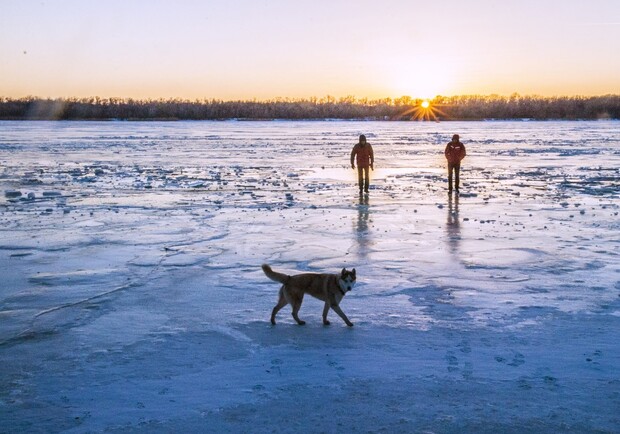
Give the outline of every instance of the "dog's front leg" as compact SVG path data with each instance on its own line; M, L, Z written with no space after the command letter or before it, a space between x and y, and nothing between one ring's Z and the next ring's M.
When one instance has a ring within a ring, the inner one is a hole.
M331 307L345 322L347 325L348 326L353 326L353 324L344 313L337 304L332 304ZM325 317L327 315L324 315L324 319Z
M326 301L325 304L323 311L323 317L322 315L324 325L330 325L330 321L327 320L327 316L330 308L330 304L329 301Z

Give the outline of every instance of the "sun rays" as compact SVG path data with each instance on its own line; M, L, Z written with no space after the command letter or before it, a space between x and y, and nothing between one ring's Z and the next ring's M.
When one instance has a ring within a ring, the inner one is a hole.
M439 109L439 105L435 104L428 100L424 100L417 102L414 107L408 109L399 115L401 117L410 118L411 120L426 121L431 121L439 122L439 119L437 115L439 115L446 119L447 115Z

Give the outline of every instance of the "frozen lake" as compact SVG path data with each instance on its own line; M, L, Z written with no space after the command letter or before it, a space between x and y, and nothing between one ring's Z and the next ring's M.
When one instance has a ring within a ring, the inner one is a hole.
M223 122L0 122L0 432L433 432L620 432L620 260L620 122ZM356 326L349 328L331 311L329 328L321 325L322 302L306 298L299 315L308 324L297 326L285 306L275 327L268 322L279 289L259 268L267 262L275 269L338 273L343 267L356 268L358 283L340 305ZM359 197L348 155L362 133L374 147L376 160L369 195ZM443 149L454 133L459 134L468 152L461 171L461 196L448 196Z

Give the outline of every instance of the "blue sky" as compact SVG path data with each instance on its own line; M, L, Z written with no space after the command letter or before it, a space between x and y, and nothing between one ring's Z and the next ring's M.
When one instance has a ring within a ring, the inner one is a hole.
M501 2L486 0L429 2L414 0L355 1L329 0L225 0L201 1L123 0L89 1L65 0L0 0L0 96L87 97L262 99L281 97L301 98L350 95L370 98L475 94L597 95L620 92L620 0L575 1L531 0Z

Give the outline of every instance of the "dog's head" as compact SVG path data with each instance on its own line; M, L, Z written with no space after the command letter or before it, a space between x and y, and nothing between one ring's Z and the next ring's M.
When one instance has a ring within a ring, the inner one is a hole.
M346 268L343 268L340 275L338 282L341 289L344 293L348 292L348 291L352 290L356 282L356 271L354 267L351 271L347 271Z

